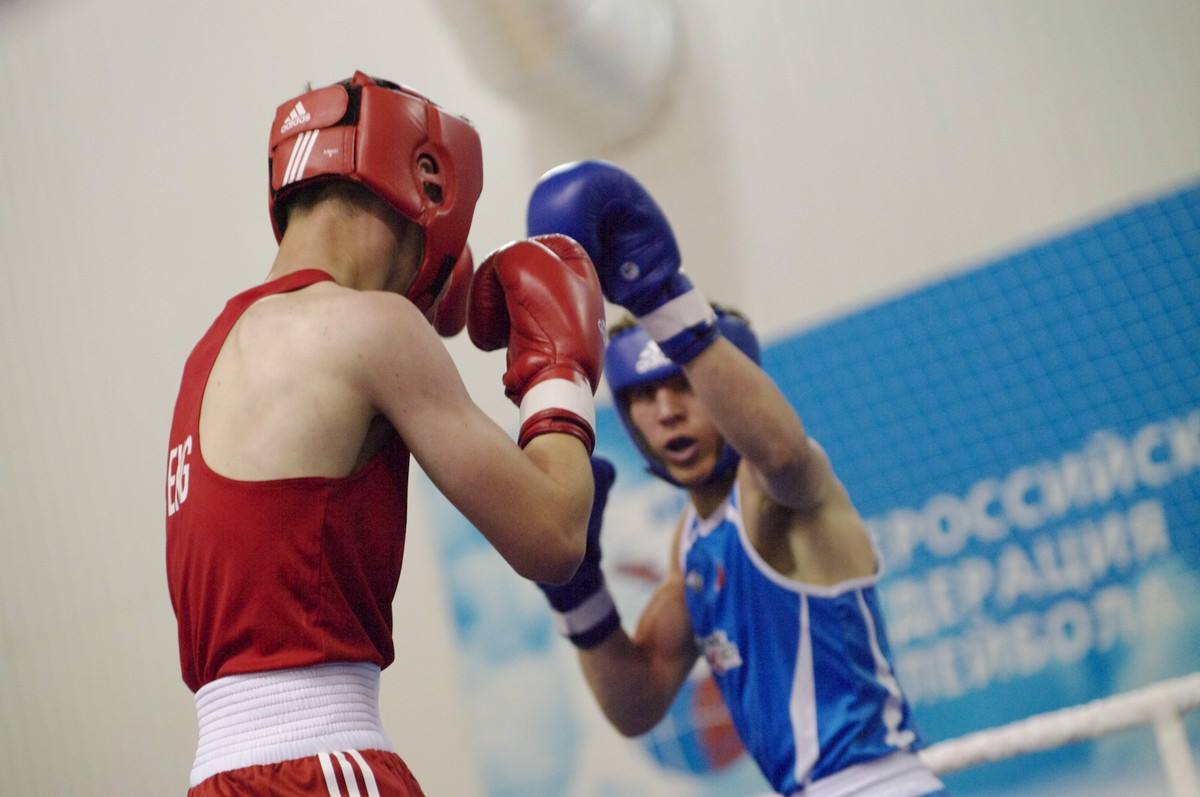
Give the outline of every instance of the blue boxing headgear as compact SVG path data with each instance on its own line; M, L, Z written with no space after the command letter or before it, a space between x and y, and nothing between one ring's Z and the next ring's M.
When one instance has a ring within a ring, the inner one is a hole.
M650 473L676 486L682 486L670 476L668 471L649 448L629 417L628 402L623 399L622 393L630 388L675 377L683 373L682 368L666 357L657 344L638 324L612 335L606 351L604 370L622 425L645 459ZM748 322L734 314L718 310L716 324L722 335L758 365L762 363L758 341ZM737 468L740 459L738 452L726 442L706 483L718 481Z

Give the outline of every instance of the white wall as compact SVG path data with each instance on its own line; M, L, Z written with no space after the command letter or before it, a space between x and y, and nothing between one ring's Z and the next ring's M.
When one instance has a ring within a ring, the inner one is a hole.
M672 217L690 272L710 293L749 310L768 339L930 280L1200 174L1200 5L1191 0L1016 0L1012 2L819 2L691 0L680 5L687 45L676 94L655 127L637 140L597 153L531 123L478 80L432 2L280 2L139 3L132 0L0 0L0 516L0 776L5 792L102 795L183 793L195 735L190 695L180 679L163 565L162 481L167 429L182 360L226 298L264 277L274 248L265 207L265 141L274 107L310 81L328 83L358 67L408 83L474 119L484 139L486 183L471 240L478 255L522 233L525 196L539 173L560 161L596 155L618 161L643 178ZM413 507L408 557L396 606L397 662L384 677L385 719L394 741L431 795L481 795L459 692L454 649L425 507ZM504 425L515 413L499 393L502 356L474 353L464 339L450 343L473 396Z

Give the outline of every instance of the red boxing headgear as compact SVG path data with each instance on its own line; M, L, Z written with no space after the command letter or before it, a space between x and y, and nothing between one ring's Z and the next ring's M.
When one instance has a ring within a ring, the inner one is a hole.
M445 111L423 95L397 84L373 78L359 71L351 79L305 93L278 106L269 141L270 194L269 207L277 240L282 239L286 222L281 202L295 190L318 181L341 178L361 183L389 204L397 213L424 228L424 258L406 294L423 312L433 305L465 246L475 206L482 189L482 160L479 136L468 120Z

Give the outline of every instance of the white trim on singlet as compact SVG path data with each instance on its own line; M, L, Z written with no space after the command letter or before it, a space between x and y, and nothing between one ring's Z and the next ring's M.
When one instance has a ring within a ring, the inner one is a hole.
M723 521L727 520L736 526L741 546L747 557L762 575L776 585L791 592L829 598L838 596L851 591L873 586L878 583L884 572L883 560L873 538L867 535L876 559L876 572L871 575L849 579L830 585L816 585L791 579L777 572L762 558L749 539L740 510L741 500L740 485L736 480L729 495L716 510L706 518L699 519L693 506L689 505L685 520L683 540L688 544L681 544L679 557L681 568L686 574L686 555L697 538L706 536Z
M888 696L884 703L882 718L886 730L885 743L900 750L908 750L916 739L915 733L911 730L902 730L904 697L890 665L881 648L873 615L866 603L863 595L860 591L856 596L858 605L865 624L875 669L876 679L887 691Z
M809 600L807 595L800 595L798 648L789 703L789 717L791 722L795 752L793 773L797 782L803 782L820 755L820 741L818 736L815 682L809 612Z
M698 531L694 522L696 514L694 507L689 502L684 512L677 554L678 564L681 572L686 573L686 559L688 553L698 538Z
M925 765L916 754L904 752L899 752L869 762L853 765L822 779L815 781L792 793L788 797L918 797L936 792L945 788L943 783Z
M190 777L192 787L220 772L341 751L370 749L393 751L380 722L378 699L380 669L370 663L335 663L295 669L228 676L206 684L195 695L199 732L196 755Z

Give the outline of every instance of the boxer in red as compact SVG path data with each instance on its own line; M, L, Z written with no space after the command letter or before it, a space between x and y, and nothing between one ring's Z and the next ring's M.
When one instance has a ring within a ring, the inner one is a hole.
M380 673L394 658L390 609L403 559L409 454L520 575L540 581L566 582L581 560L592 495L593 397L603 360L603 299L588 256L569 238L554 235L512 243L489 256L474 275L466 238L483 179L479 139L472 125L405 87L357 73L347 80L308 92L278 107L269 142L270 212L280 248L264 282L232 298L186 360L170 433L166 480L166 562L184 682L195 694L200 736L188 792L195 797L235 795L420 795L421 790L381 728L377 699ZM521 409L518 445L471 401L438 334L455 334L468 322L487 349L507 347L506 393Z

